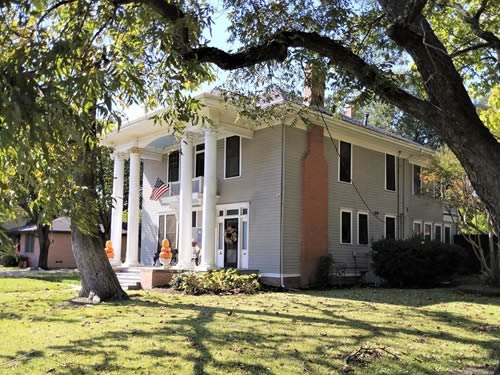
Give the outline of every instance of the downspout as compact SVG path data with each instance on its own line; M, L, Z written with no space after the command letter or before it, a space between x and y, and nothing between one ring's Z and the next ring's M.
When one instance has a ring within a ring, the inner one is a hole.
M402 183L403 189L402 196L402 200L403 226L403 235L402 239L405 239L405 230L406 216L405 197L405 188L406 190L405 183L405 173L406 175L405 168L406 163L404 158L403 160L403 179Z
M397 176L397 189L396 187L397 193L397 206L398 226L398 233L397 238L401 240L401 235L402 219L400 209L400 157L401 151L398 151L397 162L397 172L396 170Z
M284 246L284 198L285 186L284 179L285 157L285 126L283 123L281 126L281 183L280 206L280 286L285 289L284 280L283 252Z

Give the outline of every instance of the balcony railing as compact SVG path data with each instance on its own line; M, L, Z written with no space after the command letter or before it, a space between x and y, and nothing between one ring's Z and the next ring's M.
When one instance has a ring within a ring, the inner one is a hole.
M201 176L199 177L193 178L192 183L192 192L195 193L203 193L203 177ZM164 195L166 196L176 196L180 195L180 181L175 181L177 182L170 182L170 187L169 191Z

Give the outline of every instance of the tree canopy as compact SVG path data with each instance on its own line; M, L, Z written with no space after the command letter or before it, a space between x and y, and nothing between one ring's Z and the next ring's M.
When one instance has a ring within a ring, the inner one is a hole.
M17 144L18 131L28 132L31 140L40 144L66 141L79 142L97 138L96 129L89 126L96 117L106 126L111 122L121 123L121 107L135 103L168 106L162 118L175 125L198 120L199 103L188 94L189 90L214 79L213 66L233 71L230 87L246 94L258 94L279 88L291 93L300 91L304 64L315 61L326 66L328 91L338 103L355 100L366 101L375 97L392 104L421 122L444 141L457 156L468 174L475 189L497 221L500 216L500 147L477 114L473 100L486 96L498 82L500 42L496 34L500 23L495 2L486 0L427 1L423 0L335 1L292 0L282 1L250 0L225 0L219 10L214 2L189 0L170 1L166 0L2 0L0 18L0 149L13 145L21 152L28 150L31 144ZM234 51L220 49L210 32L215 17L222 11L229 20L228 41L239 47Z

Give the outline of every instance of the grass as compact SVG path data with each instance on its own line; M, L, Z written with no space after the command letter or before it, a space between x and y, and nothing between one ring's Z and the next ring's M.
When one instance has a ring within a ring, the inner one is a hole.
M249 296L189 296L158 292L133 292L131 301L90 306L75 305L67 301L75 295L76 278L51 277L0 279L0 374L82 374L98 372L104 374L300 374L333 374L348 370L356 374L445 374L465 368L491 367L496 365L500 357L500 298L460 295L449 289L413 290L362 289L285 293L268 293ZM366 345L384 348L398 357L385 353L366 364L355 364L345 369L344 356Z

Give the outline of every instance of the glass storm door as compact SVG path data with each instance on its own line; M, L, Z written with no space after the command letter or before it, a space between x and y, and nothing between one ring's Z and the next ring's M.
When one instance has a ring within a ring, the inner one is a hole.
M239 238L238 234L239 230L239 218L228 218L224 220L224 267L229 268L238 268L238 248Z

